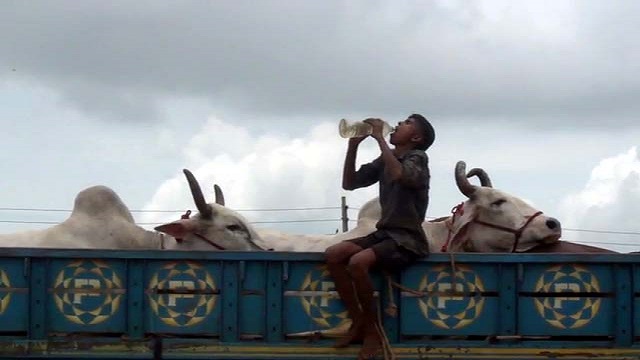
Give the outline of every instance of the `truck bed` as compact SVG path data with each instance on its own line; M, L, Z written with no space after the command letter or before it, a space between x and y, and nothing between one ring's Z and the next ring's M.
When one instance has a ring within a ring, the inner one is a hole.
M359 345L339 350L331 348L333 338L349 325L346 313L323 266L321 253L238 252L119 251L3 248L0 257L0 358L85 359L260 359L338 359L355 358ZM400 358L423 359L573 359L586 358L609 359L640 359L640 258L632 254L455 254L434 254L391 278L398 286L389 287L388 278L376 272L375 279L382 323L394 354Z

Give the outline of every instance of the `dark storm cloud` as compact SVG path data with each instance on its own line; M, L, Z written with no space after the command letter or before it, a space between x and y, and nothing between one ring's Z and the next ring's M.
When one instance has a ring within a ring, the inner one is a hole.
M523 121L529 118L571 121L582 124L603 125L603 117L615 117L617 125L631 124L639 107L640 84L639 51L634 35L640 26L632 17L640 11L640 2L579 2L559 15L551 3L536 6L543 12L497 3L414 2L252 1L188 1L172 2L140 1L79 1L31 2L3 2L0 14L0 75L29 78L59 91L63 100L88 113L107 119L148 120L156 118L157 103L166 97L207 99L213 106L245 114L250 113L281 117L316 114L375 113L391 114L428 109L429 114L444 118L484 117Z

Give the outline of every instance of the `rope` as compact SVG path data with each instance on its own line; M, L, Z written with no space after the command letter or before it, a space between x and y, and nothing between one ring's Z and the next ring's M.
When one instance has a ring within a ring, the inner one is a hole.
M447 291L421 291L410 288L397 282L392 279L391 275L387 274L385 276L387 283L387 288L388 304L385 310L386 314L392 317L397 317L398 312L398 308L393 295L393 287L405 292L421 297L438 295L439 296L449 296L453 294L459 294L455 291L456 287L456 274L457 272L454 253L450 253L450 262L452 277L452 287ZM471 296L471 294L462 292L461 295L466 295Z
M448 233L446 242L442 245L441 250L441 252L447 252L450 244L452 240L453 232L453 226L455 222L457 216L461 216L464 215L464 208L463 210L464 203L460 203L452 208L451 211L452 216L451 217L451 222L447 224L448 229Z
M395 318L398 314L398 307L395 301L393 291L393 286L403 291L422 297L429 295L450 295L456 292L456 274L457 272L454 253L450 253L450 262L452 278L452 288L448 291L443 292L439 291L433 292L423 292L405 286L393 280L391 275L387 273L385 275L387 282L387 287L388 305L384 312L388 315ZM393 351L392 347L384 329L381 319L382 319L380 297L378 297L377 302L376 330L382 341L383 352L385 360L396 360L397 358Z
M398 312L398 308L395 302L393 294L393 286L394 282L391 277L388 273L385 277L386 277L387 281L387 293L388 299L389 299L387 308L385 309L385 313L391 317L397 317Z
M379 297L377 301L378 305L377 307L376 326L376 330L382 341L382 346L385 360L396 360L397 358L393 351L393 349L387 336L382 324L381 317L382 319L380 299Z

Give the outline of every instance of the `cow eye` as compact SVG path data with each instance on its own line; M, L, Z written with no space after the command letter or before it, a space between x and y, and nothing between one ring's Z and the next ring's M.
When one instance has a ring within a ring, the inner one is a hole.
M505 203L507 201L504 199L499 199L491 203L491 206L493 206L497 207Z
M230 231L238 231L242 230L242 227L240 225L234 224L233 225L229 225L225 228Z

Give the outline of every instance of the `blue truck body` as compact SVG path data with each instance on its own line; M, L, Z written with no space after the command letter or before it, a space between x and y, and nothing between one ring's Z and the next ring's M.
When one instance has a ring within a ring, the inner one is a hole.
M344 359L356 357L358 346L338 350L331 347L333 340L326 335L347 323L346 314L318 253L125 251L35 249L5 248L0 255L0 358L85 359L247 359L270 358L295 359ZM395 281L407 288L389 287L385 276L376 273L375 280L384 328L397 358L426 359L640 359L640 258L632 254L458 254L434 254L393 277ZM396 304L396 316L385 312Z

